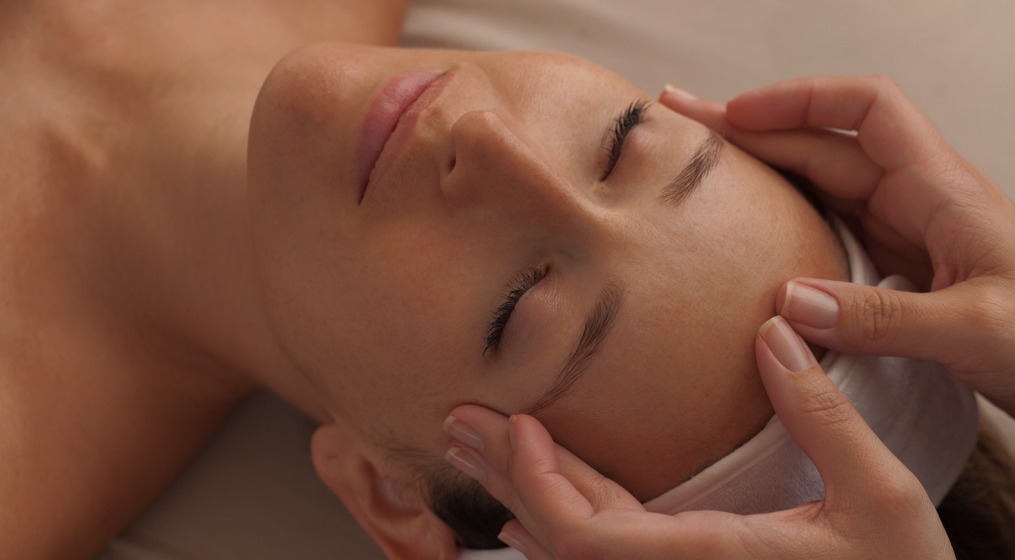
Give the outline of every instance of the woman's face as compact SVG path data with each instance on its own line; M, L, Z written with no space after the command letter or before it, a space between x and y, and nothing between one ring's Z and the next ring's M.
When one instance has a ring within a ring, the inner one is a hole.
M758 326L771 315L776 288L797 275L843 277L842 256L828 228L801 196L776 174L691 121L654 104L638 114L646 95L605 69L572 57L541 53L466 53L333 46L310 46L282 60L263 86L252 121L249 159L251 214L259 268L272 326L292 359L316 382L330 411L382 447L440 457L448 443L440 424L451 409L462 403L479 403L504 412L534 411L559 442L645 499L660 493L754 434L772 413L754 368L753 339ZM421 92L387 138L399 108Z

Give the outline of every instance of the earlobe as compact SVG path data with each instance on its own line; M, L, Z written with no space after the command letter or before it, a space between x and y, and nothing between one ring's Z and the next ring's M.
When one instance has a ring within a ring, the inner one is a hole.
M313 436L311 447L313 463L319 477L332 492L337 495L360 525L376 542L388 558L410 560L450 560L457 556L454 535L450 528L438 519L423 503L421 497L405 488L393 479L383 474L378 468L379 461L372 455L373 449L357 434L338 424L320 426Z

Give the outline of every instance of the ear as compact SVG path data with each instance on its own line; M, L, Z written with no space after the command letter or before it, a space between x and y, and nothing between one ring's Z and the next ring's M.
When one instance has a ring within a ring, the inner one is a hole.
M458 557L454 532L430 511L417 493L408 491L379 470L377 459L371 456L372 448L359 436L343 426L333 423L319 427L312 438L311 447L313 463L318 475L328 488L339 497L359 524L376 542L388 558L395 560L452 560Z

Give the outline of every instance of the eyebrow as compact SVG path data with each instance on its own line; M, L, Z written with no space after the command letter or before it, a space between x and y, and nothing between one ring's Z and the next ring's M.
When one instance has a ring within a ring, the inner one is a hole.
M701 185L704 179L716 166L720 160L724 145L724 141L715 131L710 129L708 135L695 151L685 167L662 190L660 194L660 203L673 206L678 205L693 193L697 187Z
M565 395L569 390L586 372L591 358L596 354L612 327L623 301L624 285L618 281L610 281L599 294L596 304L586 317L582 332L575 345L553 383L534 403L525 410L525 414L532 414L549 406Z

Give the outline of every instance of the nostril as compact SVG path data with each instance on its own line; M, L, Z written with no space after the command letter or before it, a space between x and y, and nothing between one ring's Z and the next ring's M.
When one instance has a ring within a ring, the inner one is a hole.
M440 191L445 195L452 194L453 191L452 184L458 181L454 177L456 176L455 171L457 164L457 155L453 152L447 155L444 160L444 171L440 173L439 186Z

